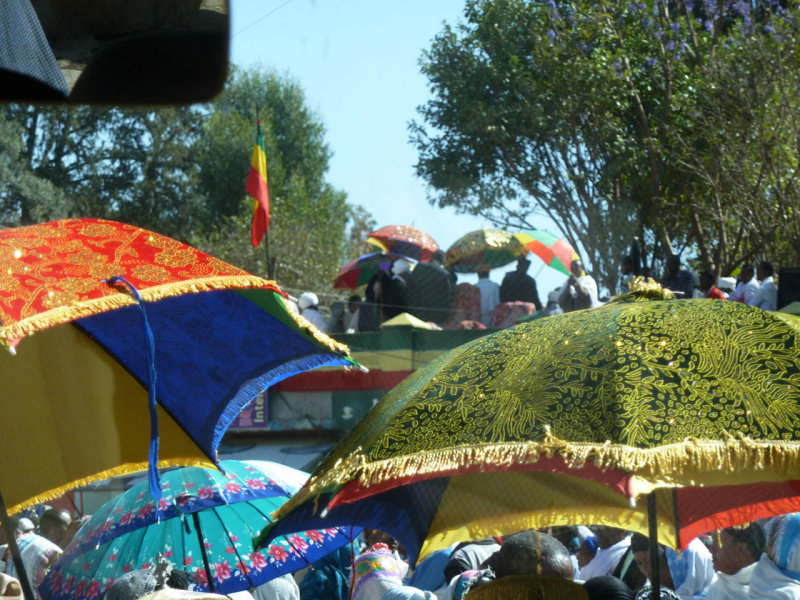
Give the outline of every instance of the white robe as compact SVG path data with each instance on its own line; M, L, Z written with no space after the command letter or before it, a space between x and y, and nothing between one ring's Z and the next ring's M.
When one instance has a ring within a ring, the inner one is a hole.
M716 581L710 586L708 594L708 600L748 600L749 596L749 585L752 574L756 567L756 563L752 563L733 574L729 574L718 572Z
M630 545L631 541L630 535L619 542L607 548L598 550L594 558L580 570L580 580L587 581L594 577L612 574L623 555Z

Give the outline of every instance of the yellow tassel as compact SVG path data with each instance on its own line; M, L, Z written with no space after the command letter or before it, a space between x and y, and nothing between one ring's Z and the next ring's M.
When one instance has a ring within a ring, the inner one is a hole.
M9 508L8 514L12 515L40 504L46 503L57 498L74 489L98 481L118 476L147 471L149 464L145 462L124 464L117 467L100 472L88 477L81 478L39 494ZM215 465L208 460L188 459L168 459L159 461L159 469L187 466L195 466L212 469L216 469Z

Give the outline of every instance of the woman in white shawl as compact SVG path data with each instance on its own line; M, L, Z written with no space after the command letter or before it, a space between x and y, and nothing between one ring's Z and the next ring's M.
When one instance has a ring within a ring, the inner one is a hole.
M800 512L776 517L767 524L767 546L750 578L750 598L757 600L775 599L782 600L800 600Z

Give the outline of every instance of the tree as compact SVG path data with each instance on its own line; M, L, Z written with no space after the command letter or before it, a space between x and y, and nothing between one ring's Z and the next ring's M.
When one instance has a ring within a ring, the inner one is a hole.
M548 215L585 257L602 283L614 290L617 260L634 234L640 238L650 259L687 248L706 267L726 266L768 244L766 238L746 238L733 249L715 220L721 218L708 176L701 175L703 160L720 150L714 139L737 134L742 121L713 120L719 98L708 83L710 73L733 73L736 65L741 68L732 82L713 78L720 90L736 91L744 77L761 81L772 75L772 65L750 60L749 48L764 42L764 25L755 25L747 10L735 2L585 0L532 2L524 0L472 0L467 3L464 23L446 27L423 57L422 68L430 82L434 98L418 110L422 120L411 125L412 138L421 155L416 170L435 190L432 202L483 215L502 227L530 227L539 211ZM780 127L789 142L785 119L757 133L765 141ZM761 23L770 22L777 5L759 5ZM795 150L785 142L783 164L791 164ZM787 50L797 39L795 32L784 31ZM758 172L764 161L755 157L749 173ZM742 172L739 185L756 182ZM788 60L784 71L787 76L794 63ZM790 89L784 86L784 107ZM706 116L709 129L699 126ZM767 188L758 187L762 200Z
M347 203L345 193L335 189L325 180L331 152L324 140L324 126L308 108L302 89L291 79L266 72L234 69L224 92L210 107L211 115L205 122L203 135L198 145L201 194L207 199L202 216L203 226L196 237L198 244L225 259L235 246L236 263L264 276L268 272L263 248L249 248L250 205L244 189L255 137L256 121L260 119L266 147L270 209L269 247L275 275L281 284L293 289L319 289L328 286L338 268L347 257L347 223L354 209ZM248 245L247 249L239 247L236 238Z
M22 196L18 196L19 210L8 216L7 226L28 224L52 218L69 217L105 217L145 227L185 240L194 225L194 216L200 200L194 192L197 167L191 150L199 132L200 114L193 108L151 110L135 109L108 109L93 107L52 107L11 105L5 109L5 118L16 125L19 145L23 148L14 170L19 173L29 173L50 184L60 198L57 210L42 212L47 203L33 196L27 203Z

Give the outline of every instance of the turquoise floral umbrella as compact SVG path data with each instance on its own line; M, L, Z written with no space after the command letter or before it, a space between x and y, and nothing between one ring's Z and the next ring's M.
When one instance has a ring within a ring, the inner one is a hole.
M253 550L252 538L273 520L268 516L304 485L308 475L304 472L266 461L221 461L223 472L196 467L186 467L162 474L163 498L156 500L151 496L146 482L139 484L102 506L81 529L40 586L39 592L44 600L93 600L101 597L115 579L130 571L153 567L159 554L193 575L196 589L225 594L252 588L283 574L303 568L349 542L360 530L323 529L306 531L282 537L258 551Z

